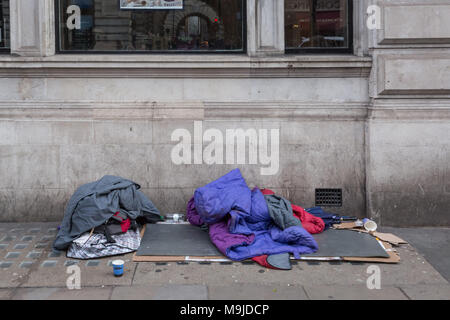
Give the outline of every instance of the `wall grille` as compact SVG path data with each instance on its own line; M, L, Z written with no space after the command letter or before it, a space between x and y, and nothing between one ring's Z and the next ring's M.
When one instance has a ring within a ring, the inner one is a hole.
M335 207L342 207L342 189L334 189L329 188L325 189L315 189L315 204L316 206Z

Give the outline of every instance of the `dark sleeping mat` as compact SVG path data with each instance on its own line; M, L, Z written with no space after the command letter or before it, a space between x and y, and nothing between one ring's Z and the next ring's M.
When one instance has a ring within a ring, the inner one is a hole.
M208 232L203 230L199 227L188 224L147 224L143 238L141 240L141 244L136 253L137 256L199 256L203 257L212 256L223 256L217 249L211 241Z
M139 248L136 253L137 256L195 256L199 257L216 256L223 256L217 249L211 241L207 232L196 226L185 224L147 224L146 229ZM328 229L322 233L313 236L317 242L319 249L316 253L303 255L305 257L311 256L320 257L390 257L374 237L366 233L361 233L354 231Z
M321 257L384 257L388 258L389 254L384 250L376 239L376 238L369 234L365 233L348 230L341 230L329 229L320 234L313 235L318 245L319 250L316 253L304 255L306 257L310 256Z

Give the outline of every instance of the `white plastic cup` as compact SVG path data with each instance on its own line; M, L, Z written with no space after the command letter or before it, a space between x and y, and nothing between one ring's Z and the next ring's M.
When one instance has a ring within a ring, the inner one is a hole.
M369 219L365 218L364 220L363 218L363 225L366 230L370 232L372 232L376 231L377 227L377 224L373 221Z

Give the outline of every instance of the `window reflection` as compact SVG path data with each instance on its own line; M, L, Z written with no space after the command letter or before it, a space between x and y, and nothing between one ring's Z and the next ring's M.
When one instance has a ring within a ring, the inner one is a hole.
M285 0L285 25L286 49L330 48L349 48L348 23L348 0Z
M0 0L0 49L6 49L10 47L10 33L9 4L9 0Z
M243 0L183 0L183 9L149 9L143 8L121 9L118 0L60 0L59 5L60 18L59 22L60 38L60 47L62 51L68 50L93 51L243 51ZM70 5L77 5L81 11L81 28L71 30L66 26L66 22L70 15L65 12Z

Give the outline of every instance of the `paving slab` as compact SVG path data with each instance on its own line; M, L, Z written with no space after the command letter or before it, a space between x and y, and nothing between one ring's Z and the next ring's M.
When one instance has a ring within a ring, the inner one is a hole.
M0 288L12 288L19 287L23 281L23 279L27 276L28 272L27 268L22 268L18 265L20 265L20 261L16 261L12 263L10 267L6 268L2 268L0 267ZM2 263L0 260L0 266L1 264Z
M109 264L111 257L97 259L95 264L89 263L89 261L70 259L63 257L55 259L47 259L39 261L39 267L32 269L29 273L26 280L21 285L21 287L65 287L68 278L74 274L74 270L69 267L74 266L79 267L81 287L96 287L122 285L131 285L133 277L137 264L131 261L133 255L129 254L115 257L115 258L125 260L124 273L122 277L115 277L113 273L113 268ZM52 263L56 261L56 265Z
M307 296L312 300L408 300L408 298L399 288L393 287L383 287L379 289L368 289L367 286L347 286L338 285L334 286L306 286L305 289Z
M12 298L12 300L105 300L109 299L112 291L113 287L107 287L103 288L86 288L76 289L70 290L66 288L18 288Z
M13 290L11 289L0 289L0 300L9 300L11 298Z
M403 291L410 299L417 300L450 300L450 285L446 284L439 285L426 285L406 286L400 287Z
M368 263L354 264L346 262L340 264L321 262L312 264L305 261L298 261L290 271L283 271L267 269L256 264L248 265L240 263L235 263L228 265L213 263L207 265L191 262L185 265L178 265L174 263L168 263L164 265L158 265L154 263L140 263L137 268L133 283L138 285L155 284L161 285L168 282L174 284L207 284L213 286L228 284L251 283L265 285L303 285L307 286L324 285L364 285L369 277L368 266L377 265L380 269L382 286L395 286L413 284L438 284L447 282L433 267L410 246L407 245L396 249L400 252L401 262L397 264L378 264Z
M448 281L450 281L450 252L449 248L450 240L450 228L400 228L384 227L380 230L384 232L389 232L397 235L407 241L439 272Z
M208 299L208 291L206 286L202 285L164 285L162 286L151 285L147 286L118 287L114 287L111 297L112 300L204 300Z
M306 300L308 298L302 286L282 286L278 285L268 286L264 286L256 284L237 284L239 285L208 286L209 299L214 300Z
M290 271L273 270L264 268L255 263L250 264L238 262L227 264L190 262L185 264L169 263L136 263L131 261L133 254L90 260L78 260L67 258L65 252L53 252L51 245L56 234L57 223L22 224L0 224L3 230L0 236L7 242L0 242L0 299L9 299L13 291L15 299L66 299L77 299L81 297L127 299L209 299L230 300L261 299L305 299L319 297L328 293L324 299L338 298L345 299L412 299L429 298L445 299L449 296L448 289L448 282L430 263L431 259L427 259L411 245L404 245L397 247L401 260L398 264L352 263L344 262L340 263L296 261ZM67 268L72 264L76 264L80 269L82 290L68 290L65 285L70 275ZM371 291L365 286L369 276L368 267L373 265L379 266L380 270L381 290ZM124 277L113 277L111 261L118 258L126 260ZM437 247L444 257L446 248L442 244L447 240L445 235L432 242L424 242L431 252L433 243L441 243ZM406 236L393 230L392 232L410 241ZM449 261L443 261L443 265Z

